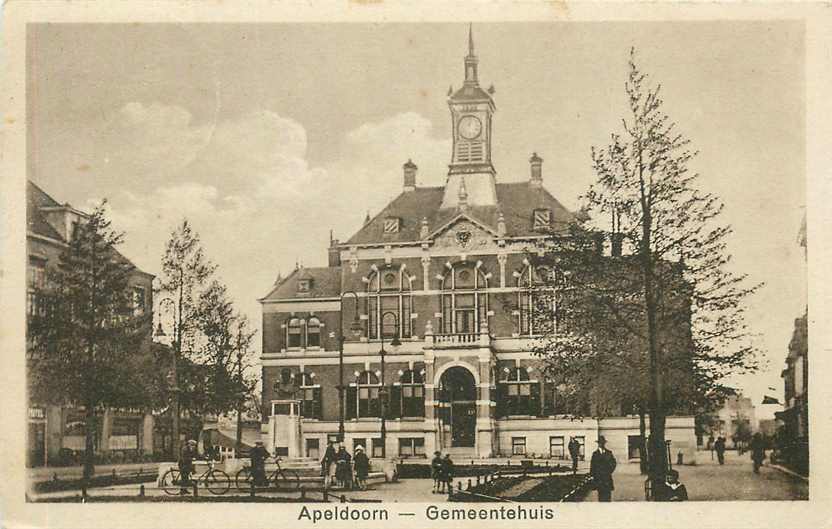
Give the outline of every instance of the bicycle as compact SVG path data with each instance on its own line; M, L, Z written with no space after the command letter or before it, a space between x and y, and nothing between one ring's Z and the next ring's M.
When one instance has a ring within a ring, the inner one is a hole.
M214 461L208 460L208 469L196 478L191 477L187 485L204 481L204 487L208 489L213 495L221 495L226 493L230 487L230 478L227 473L219 469L214 469ZM160 481L160 487L169 495L178 495L183 487L180 478L181 473L179 469L169 469L162 477Z
M273 483L276 488L283 488L282 485L287 486L284 488L300 488L300 476L297 471L290 469L285 469L280 466L281 458L274 458L277 465L277 467L271 474L266 476L266 487ZM236 473L235 480L238 489L249 490L253 479L252 469L247 465Z

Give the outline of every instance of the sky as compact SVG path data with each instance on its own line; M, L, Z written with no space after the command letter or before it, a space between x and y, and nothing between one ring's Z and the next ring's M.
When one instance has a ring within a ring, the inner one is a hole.
M330 233L344 241L359 228L366 213L375 214L402 189L402 164L410 158L419 166L418 185L443 185L451 147L447 91L462 84L468 24L64 24L30 25L28 32L28 176L59 201L89 210L106 197L115 226L128 234L121 251L144 270L157 274L164 245L174 227L186 217L200 234L206 250L242 312L260 325L259 299L269 291L278 273L288 274L296 265L325 266ZM748 319L769 365L760 373L736 381L756 403L767 393L783 397L780 376L794 320L806 306L806 266L797 238L805 206L805 120L804 29L800 22L701 21L689 22L475 23L473 29L481 84L496 87L493 159L500 183L528 179L528 157L535 151L543 158L544 185L565 205L574 210L593 178L589 152L620 130L629 48L636 47L640 66L662 87L666 111L699 152L691 167L701 173L700 186L725 200L724 221L735 228L728 245L733 267L765 285L749 302Z

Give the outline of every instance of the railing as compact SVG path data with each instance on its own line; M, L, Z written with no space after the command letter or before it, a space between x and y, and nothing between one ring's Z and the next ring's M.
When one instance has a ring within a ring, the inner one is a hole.
M463 333L441 334L434 334L425 336L428 346L432 345L437 348L460 347L474 347L489 346L490 342L490 338L486 331L478 333Z

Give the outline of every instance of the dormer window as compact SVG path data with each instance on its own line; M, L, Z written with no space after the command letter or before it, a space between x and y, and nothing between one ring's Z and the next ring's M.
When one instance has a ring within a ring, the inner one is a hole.
M384 221L384 233L387 234L398 233L400 228L400 219L396 217L387 217Z
M535 209L533 213L533 230L544 230L550 228L551 222L551 210L547 209Z
M309 279L302 279L298 281L298 292L301 293L306 293L310 291L311 287L311 280Z

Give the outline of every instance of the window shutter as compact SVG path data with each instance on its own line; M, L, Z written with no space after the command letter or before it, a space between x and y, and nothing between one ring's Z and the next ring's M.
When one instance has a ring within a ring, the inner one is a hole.
M353 419L357 417L357 386L348 386L346 390L346 419Z
M496 413L497 417L505 417L506 413L506 393L505 389L506 385L501 383L496 384Z
M387 417L393 419L398 418L402 416L401 409L402 409L401 386L394 385L390 387L390 400L389 405L387 408Z
M322 405L322 391L320 387L313 389L313 396L315 403L314 417L320 420L323 418L322 415L323 406Z

